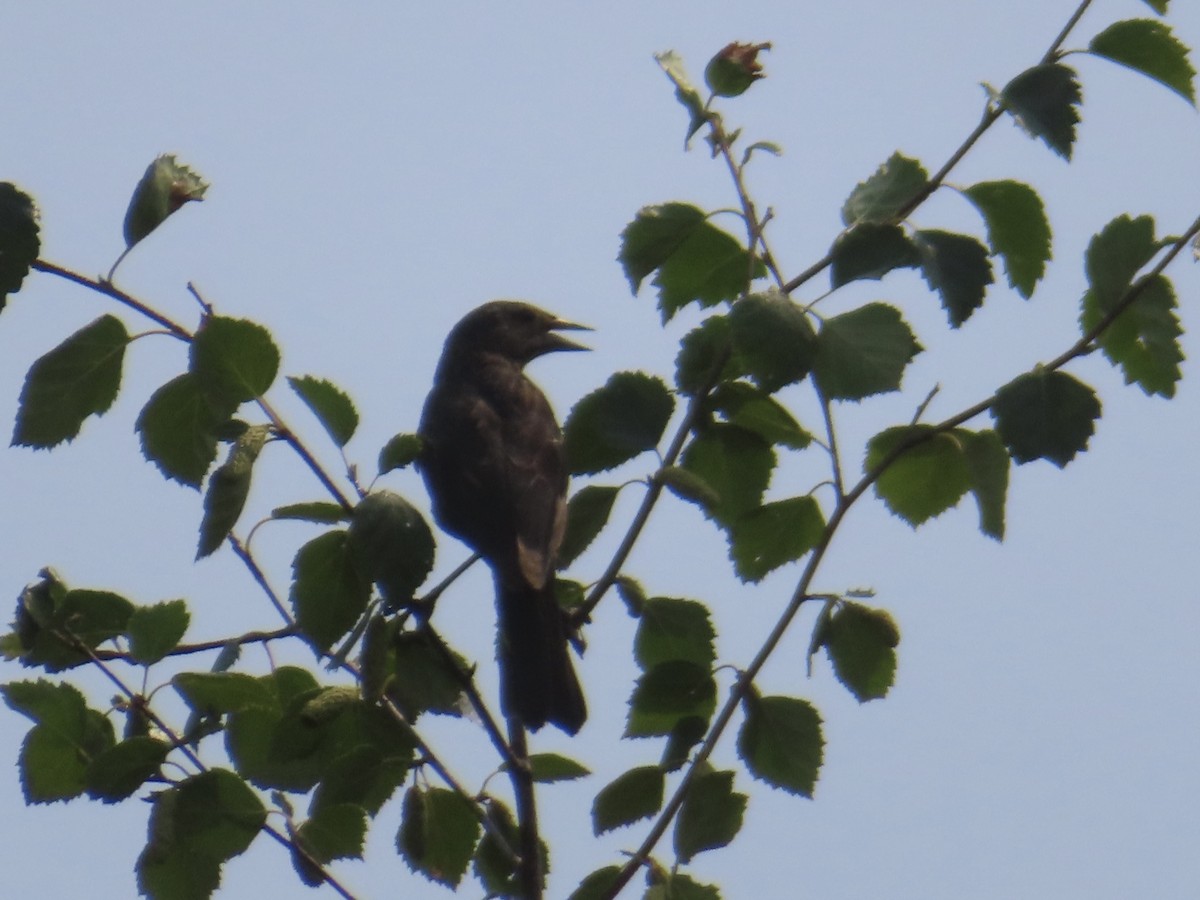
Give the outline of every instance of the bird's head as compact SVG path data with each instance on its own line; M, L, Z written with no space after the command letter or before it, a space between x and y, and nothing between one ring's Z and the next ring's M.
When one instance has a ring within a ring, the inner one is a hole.
M496 354L523 365L546 353L564 350L586 350L590 348L574 342L558 332L565 330L592 330L586 326L566 321L542 309L520 301L498 300L481 305L463 318L453 329L446 341L446 356L481 353Z

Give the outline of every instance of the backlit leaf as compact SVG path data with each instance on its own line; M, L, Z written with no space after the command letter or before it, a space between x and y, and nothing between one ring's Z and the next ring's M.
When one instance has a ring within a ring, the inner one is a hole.
M905 366L922 350L897 308L881 303L872 303L825 320L818 335L815 367L816 377L825 398L856 401L871 395L899 390Z
M966 189L965 194L984 216L989 242L994 252L1002 258L1009 284L1027 299L1031 296L1038 281L1043 277L1046 264L1051 257L1051 231L1041 199L1035 191L1027 185L1013 181L979 182Z
M1002 90L999 99L1004 108L1012 114L1020 126L1032 137L1039 138L1058 155L1070 160L1075 136L1075 127L1079 120L1078 107L1083 97L1074 71L1061 63L1049 63L1035 66L1018 75Z
M1101 404L1093 390L1066 372L1037 370L1020 376L997 391L991 410L996 423L996 430L1018 464L1043 457L1062 468L1087 446L1101 412Z

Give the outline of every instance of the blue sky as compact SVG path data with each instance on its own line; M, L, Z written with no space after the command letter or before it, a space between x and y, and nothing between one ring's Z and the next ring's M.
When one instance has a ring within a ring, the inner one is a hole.
M729 121L785 148L782 158L759 157L749 178L760 206L775 209L770 241L786 272L798 273L828 249L846 193L897 149L936 169L979 119L985 81L998 86L1040 57L1076 4L1064 1L749 3L340 4L21 4L6 13L6 133L0 171L40 201L45 257L85 273L106 272L121 248L120 226L130 190L155 155L173 151L212 182L206 201L187 208L125 260L119 285L179 318L195 316L188 280L222 312L263 322L284 350L284 372L330 378L356 398L363 424L347 452L366 472L391 434L414 429L443 335L465 311L492 297L522 297L596 327L592 354L540 360L532 370L562 413L619 367L672 375L675 345L695 316L661 328L651 295L632 298L615 260L619 232L642 205L680 199L713 208L734 205L728 177L700 146L683 153L684 116L652 53L674 47L698 79L707 58L729 40L771 41L766 80L726 108ZM1089 450L1063 471L1041 462L1014 469L1003 546L980 536L970 500L915 533L873 501L855 508L815 583L823 591L869 586L902 628L898 682L889 698L860 707L820 663L809 679L803 666L812 615L802 620L763 672L763 691L811 698L826 719L826 760L814 801L797 800L738 776L752 797L743 831L729 848L697 857L694 877L723 885L725 896L853 898L1190 897L1200 895L1195 748L1200 740L1195 449L1200 431L1193 337L1176 400L1147 399L1097 356L1070 370L1099 389L1105 412ZM1086 241L1122 212L1154 214L1161 234L1182 231L1200 212L1195 173L1200 131L1196 111L1164 89L1101 60L1075 56L1085 95L1075 160L1069 165L1001 121L951 178L958 184L1012 176L1042 192L1055 233L1053 268L1030 302L997 286L984 309L952 335L934 298L912 272L852 287L833 300L847 307L878 298L900 305L927 350L907 371L904 394L848 405L837 414L848 466L871 433L907 420L935 383L934 420L958 411L1074 341ZM199 499L141 462L131 424L148 394L185 364L173 341L145 339L132 346L121 399L72 445L47 454L7 449L0 465L0 582L12 597L48 563L73 585L108 588L145 603L184 595L193 607L192 639L274 624L269 607L228 552L193 565ZM6 712L0 731L0 833L12 896L130 895L148 809L141 803L24 808L13 768L26 722ZM586 783L542 791L545 824L558 848L549 894L565 897L583 875L641 841L638 826L594 840L586 816L596 790L629 766L658 760L658 746L617 740L634 671L628 655L633 625L615 600L602 605L580 668L593 716L577 741L539 734L537 746L577 756L596 772ZM728 574L723 540L692 506L665 503L627 569L656 594L701 598L715 609L722 662L746 663L796 581L794 566L747 591ZM96 296L40 276L11 301L0 322L0 420L11 422L24 373L34 358L107 309ZM366 864L340 864L338 874L361 897L446 895L414 878L390 849L400 810L393 804L377 819ZM307 897L279 848L264 839L226 870L223 896ZM478 572L448 599L447 631L487 670L493 641L489 583ZM304 469L275 446L263 454L249 516L319 493ZM437 721L430 736L476 784L490 770L471 725ZM293 550L316 532L287 524L263 530L255 544L282 589ZM980 229L962 198L945 191L916 214L921 227ZM1112 20L1152 15L1143 2L1099 0L1080 26L1074 48ZM282 384L276 402L336 467L339 459ZM1198 274L1186 258L1173 267L1185 328L1192 326ZM1170 21L1183 42L1200 46L1200 12L1180 1ZM771 497L807 492L803 465L780 470ZM578 578L595 578L616 538L608 534L577 566ZM418 479L403 472L385 483L426 505ZM439 573L463 556L449 539L439 547ZM718 764L734 762L732 736L717 751ZM96 682L91 699L101 705L112 691Z

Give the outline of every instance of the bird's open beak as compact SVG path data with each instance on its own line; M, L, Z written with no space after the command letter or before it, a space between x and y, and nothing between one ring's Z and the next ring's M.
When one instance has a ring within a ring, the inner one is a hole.
M551 333L549 337L553 342L554 350L568 350L587 351L592 349L584 345L577 343L562 335L554 333L561 330L582 331L590 331L595 330L588 326L559 319L555 319L551 327Z

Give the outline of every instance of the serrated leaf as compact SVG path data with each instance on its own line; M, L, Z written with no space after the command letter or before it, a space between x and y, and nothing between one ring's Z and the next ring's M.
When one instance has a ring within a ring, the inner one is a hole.
M8 295L18 292L40 252L40 244L37 208L31 197L9 182L0 182L0 311L4 308Z
M13 682L0 687L8 706L37 723L26 735L17 761L25 800L27 804L53 802L78 796L85 790L87 769L92 760L114 745L115 738L111 722L96 711L88 708L82 694L70 685L53 683L40 679L34 682Z
M472 669L465 660L455 655L450 659L433 644L430 637L423 631L408 631L397 634L392 641L392 676L386 693L410 722L423 712L457 715L462 706L464 676Z
M930 425L893 426L870 439L864 466L865 473L873 471L902 447L900 455L894 458L875 482L875 492L891 511L915 527L955 506L971 486L971 475L961 443L953 434L935 431Z
M237 404L255 399L267 393L278 371L281 356L267 329L251 321L221 316L207 316L196 333L190 349L190 370L208 395L218 400Z
M782 696L761 697L750 693L744 702L745 718L737 739L738 753L752 776L789 793L812 798L823 760L824 745L821 716L808 701Z
M861 223L884 224L893 222L896 218L927 184L929 175L918 161L896 152L867 179L856 186L845 202L842 211L843 224L851 226Z
M290 504L276 508L271 511L271 518L281 520L296 520L312 522L320 524L335 524L342 521L347 521L352 517L352 513L337 503L325 501L313 501Z
M114 803L126 799L134 793L148 780L155 776L172 748L169 742L146 736L135 736L114 745L91 760L86 773L87 792L90 797L106 803Z
M720 495L701 478L692 472L678 466L665 466L656 473L656 477L674 494L685 501L696 504L708 511L720 503Z
M603 900L611 896L611 889L621 871L621 866L611 865L594 871L587 875L575 890L569 895L568 900Z
M689 761L692 749L704 739L708 729L708 719L697 716L681 718L676 721L667 737L660 762L660 767L669 772L679 770Z
M646 602L643 607L634 643L634 656L640 668L647 672L662 663L683 660L708 669L715 661L715 634L709 610L700 602L683 599L656 597Z
M747 296L735 303L729 315L730 335L739 370L745 372L762 390L772 393L787 385L801 381L811 369L816 352L816 335L803 309L780 292L771 292Z
M359 424L358 414L353 403L347 394L328 381L310 376L295 377L289 376L287 380L289 384L316 416L331 438L339 448L345 446L353 436Z
M676 659L657 664L639 678L630 701L630 708L625 731L625 737L649 737L669 735L678 722L686 718L697 717L707 721L715 709L716 686L710 666Z
M757 582L777 568L801 558L819 543L824 531L825 521L816 499L805 496L767 503L747 513L734 522L730 530L730 554L737 576L744 582Z
M538 783L551 783L576 780L590 775L591 771L577 761L555 753L530 754L529 763L534 781Z
M1149 7L1160 15L1166 15L1169 0L1144 0Z
M308 542L298 551L293 562L293 580L290 596L299 628L317 648L326 649L352 628L366 608L369 597L369 582L361 576L353 560L348 533L344 530L333 530Z
M510 810L503 803L493 800L488 803L487 812L490 824L477 848L473 868L489 897L517 897L521 895L513 853L520 845L518 829ZM546 848L544 842L539 842L540 872L546 872ZM504 844L497 838L497 834L502 837Z
M829 399L857 401L871 395L899 390L904 370L910 361L923 349L897 309L884 303L871 303L824 321L817 339L817 353L814 368L822 394Z
M39 667L50 673L87 663L91 658L87 651L125 632L134 607L125 597L109 592L82 589L70 590L51 571L43 570L41 581L24 589L19 602L16 626L20 649L19 657L23 665Z
M421 789L414 787L406 791L402 814L402 823L396 839L397 848L411 869L431 880L453 888L458 886L469 864L481 831L481 826L470 801L454 791L436 788Z
M712 315L682 338L676 360L675 382L679 390L686 395L695 395L726 379L737 377L733 359L731 330L728 318L722 315Z
M124 353L129 337L123 323L114 316L105 314L78 331L36 361L29 370L21 394L12 441L14 445L48 448L76 437L88 416L105 414L115 400L120 386Z
M619 491L617 487L593 485L588 485L573 495L568 502L566 531L559 549L557 563L560 570L566 568L577 559L595 539L608 521L613 504Z
M638 372L619 372L610 377L604 386L586 395L573 407L564 425L564 445L569 471L573 474L589 474L610 469L656 447L673 412L674 402L669 390L660 379Z
M1049 63L1035 66L1016 76L1000 93L999 102L1031 137L1039 138L1058 155L1070 161L1075 135L1075 127L1079 120L1078 107L1083 97L1074 70L1060 63Z
M987 249L971 236L936 230L921 230L914 233L913 240L918 249L923 277L932 289L938 292L952 327L958 328L983 303L987 286L994 281Z
M204 498L204 513L200 527L196 560L201 559L213 553L224 543L241 515L250 490L253 466L270 434L270 426L257 425L247 428L232 446L225 462L212 473Z
M620 598L625 605L630 617L639 617L647 601L647 595L642 585L635 579L626 575L620 575L614 580L614 585Z
M647 891L642 900L721 900L721 894L716 886L699 883L687 875L677 871L664 874L661 881L656 881Z
M1154 236L1155 226L1153 218L1145 215L1134 218L1123 214L1109 222L1089 243L1085 256L1085 269L1091 291L1100 310L1106 313L1116 305L1127 292L1138 272L1155 256L1161 246Z
M731 526L745 513L759 506L776 461L774 451L759 435L734 425L715 424L706 428L692 440L682 455L681 465L712 488L721 501L705 512L723 527Z
M623 773L599 791L592 806L593 833L598 836L614 829L651 816L662 807L665 779L663 771L658 766L643 766L631 769Z
M220 714L240 712L248 709L259 708L263 709L278 708L278 697L272 691L268 683L259 678L242 673L223 672L219 673L184 672L176 675L171 682L189 707L199 712Z
M1051 259L1051 231L1040 196L1030 186L1014 181L979 182L963 192L984 217L989 242L994 252L1002 257L1009 284L1025 299L1031 297L1037 283L1043 277L1046 264Z
M208 186L199 175L188 167L179 163L174 155L164 154L155 159L150 165L135 188L128 207L124 223L124 235L127 247L131 247L147 236L187 202L202 200Z
M886 611L870 608L856 603L844 602L822 625L818 643L826 649L838 680L845 685L860 703L884 697L894 682L896 663L895 649L899 642L899 631L894 621Z
M379 474L384 474L390 471L404 468L413 463L419 456L421 449L421 440L418 434L401 433L392 437L380 451L378 462Z
M143 455L167 477L197 490L216 456L217 432L230 418L238 405L233 401L210 398L191 373L183 373L156 390L140 413L135 427L139 435Z
M770 444L778 444L791 449L802 450L811 443L812 437L778 401L767 393L745 382L733 381L719 384L709 397L709 403L713 409L720 413L726 422L754 433Z
M618 259L630 284L633 294L637 294L644 279L665 263L706 219L705 213L693 205L681 203L669 203L660 205L643 207L621 234L621 247Z
M655 54L656 60L675 87L676 98L688 111L690 120L685 140L685 146L694 134L701 128L708 118L703 99L698 91L691 83L684 70L682 60L673 50Z
M1182 375L1180 367L1184 357L1179 340L1183 333L1176 311L1176 298L1170 282L1161 274L1141 286L1134 301L1101 332L1097 340L1109 360L1123 370L1126 384L1137 383L1146 394L1172 398ZM1099 324L1106 314L1094 292L1090 290L1084 294L1081 327L1088 334Z
M160 660L176 647L186 631L190 621L190 617L185 600L179 599L135 609L129 617L127 628L130 641L130 655L138 664L149 665Z
M1019 464L1043 457L1062 468L1087 446L1101 412L1101 403L1091 388L1064 372L1039 369L1016 378L997 392L991 410L998 434Z
M734 771L708 771L694 777L680 808L674 831L674 850L681 863L688 863L697 853L725 846L731 842L741 828L748 797L733 790Z
M971 490L976 500L980 517L980 531L998 541L1003 540L1005 529L1005 510L1010 464L1009 454L998 434L990 430L974 433L959 429L953 433L961 442L971 481Z
M333 805L325 805L315 812L297 829L295 837L312 858L323 864L343 858L358 859L362 857L367 825L366 811L356 804L344 803Z
M898 268L913 268L920 262L918 250L899 225L863 223L855 226L838 237L831 250L831 287L835 289L851 282L863 279L878 280L888 273Z
M1194 106L1196 101L1193 82L1197 72L1188 60L1189 48L1175 38L1169 26L1155 20L1135 19L1116 22L1094 37L1089 45L1090 52L1137 71L1169 88Z
M377 584L384 598L393 606L400 606L410 601L433 567L435 555L434 539L428 524L418 510L400 496L390 491L382 490L369 493L356 507L348 531L350 549L354 563L364 582Z
M342 804L351 804L365 810L369 816L375 816L383 805L403 783L410 769L411 753L400 746L388 746L385 753L379 746L362 744L336 758L322 774L320 783L314 792L310 812L315 813L325 808Z

